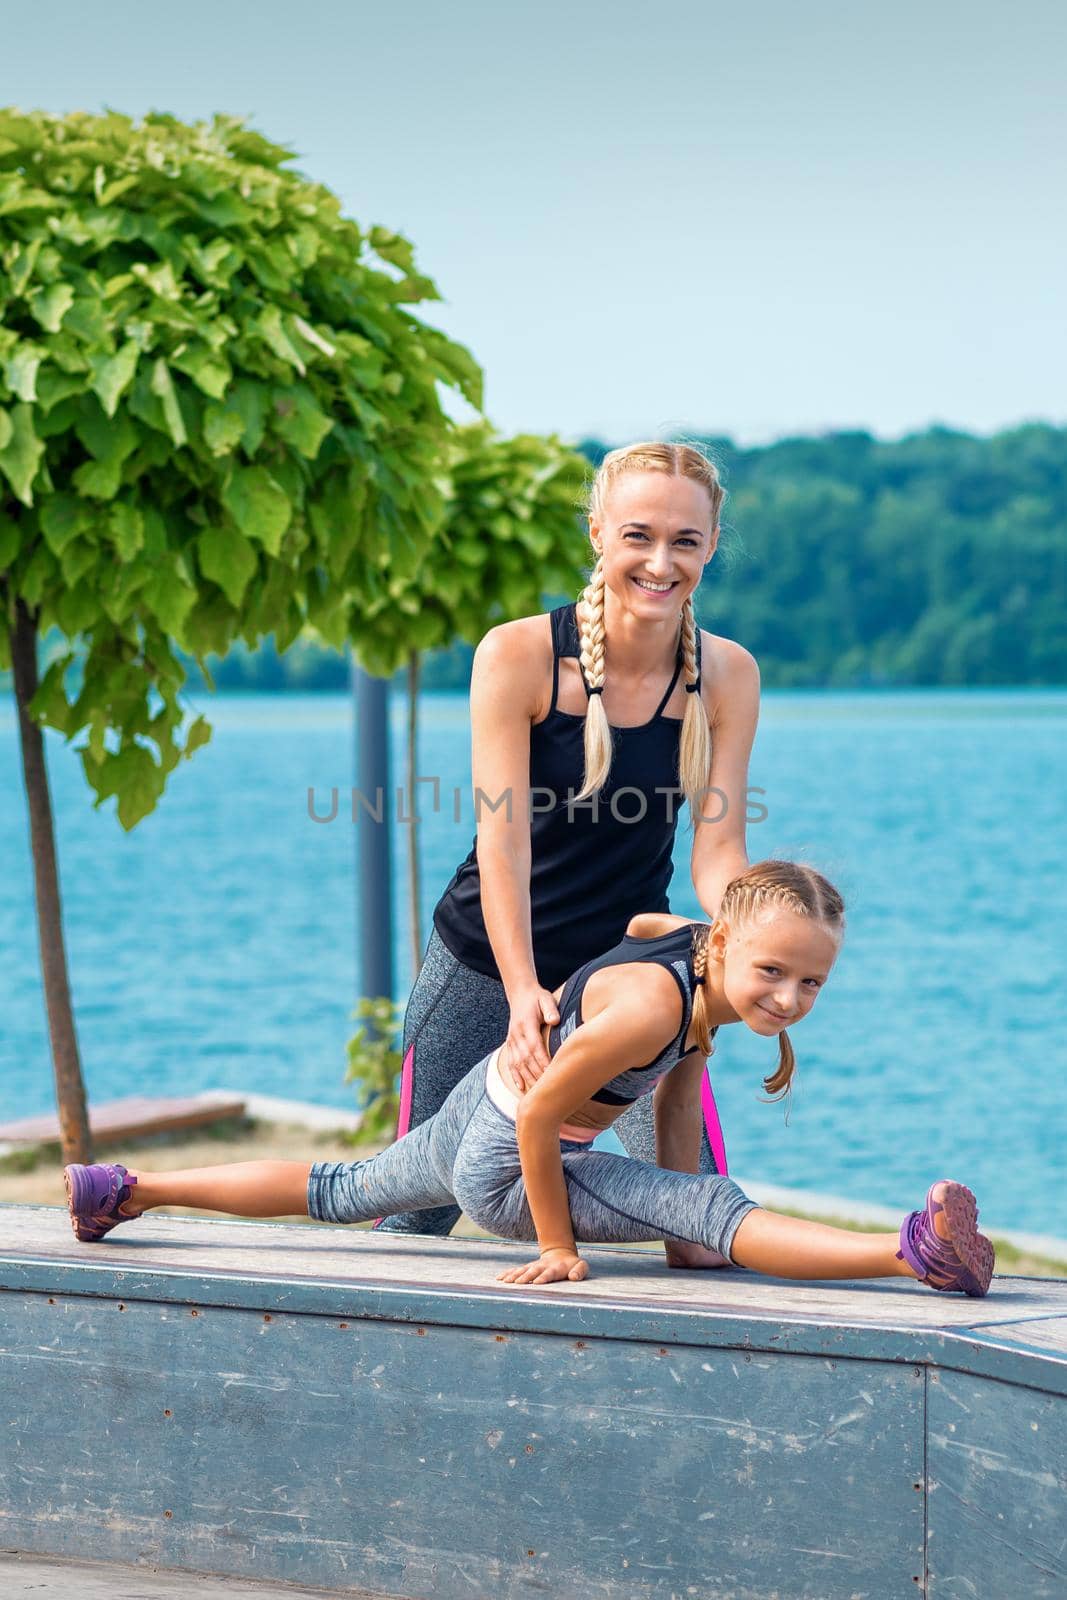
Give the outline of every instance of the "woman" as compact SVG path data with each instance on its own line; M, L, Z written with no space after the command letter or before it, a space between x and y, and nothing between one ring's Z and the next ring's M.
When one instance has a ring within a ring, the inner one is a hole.
M505 1045L471 1068L436 1114L376 1157L349 1163L262 1161L173 1173L132 1173L117 1163L65 1168L72 1224L79 1240L97 1242L115 1227L161 1204L194 1205L249 1216L302 1214L337 1223L366 1221L388 1206L430 1207L458 1199L476 1223L504 1237L538 1240L538 1259L498 1274L504 1282L542 1285L589 1276L578 1243L664 1239L670 1263L687 1246L759 1271L792 1279L915 1276L934 1289L984 1296L995 1264L992 1243L978 1232L974 1194L948 1179L932 1185L923 1208L906 1217L898 1235L855 1233L759 1209L726 1175L675 1171L591 1149L592 1140L630 1103L653 1100L658 1135L667 1153L684 1156L694 1125L692 1090L714 1027L739 1023L779 1044L778 1068L763 1083L772 1095L789 1089L795 1062L786 1027L804 1020L832 972L844 931L844 906L835 888L813 868L772 860L750 868L728 885L713 926L662 915L637 916L618 946L576 971L555 997L563 1021L549 1032L550 1069L521 1097L507 1089Z
M696 629L692 598L718 542L723 490L713 465L689 446L648 442L610 452L596 473L589 502L589 533L597 563L579 604L498 626L477 647L472 675L471 715L477 839L435 908L434 929L405 1020L399 1137L435 1113L461 1078L506 1034L510 1075L517 1091L531 1086L549 1064L540 1029L559 1018L551 991L573 970L617 942L635 913L668 910L671 852L683 789L696 821L690 869L698 901L711 918L726 884L744 868L747 767L758 714L758 669L750 654L732 641ZM628 1154L656 1161L651 1109L641 1102L616 1127ZM703 1074L704 1128L696 1171L725 1171L725 1157L713 1097ZM387 1231L447 1233L460 1215L456 1206L385 1218ZM708 1254L693 1248L685 1265L711 1264Z

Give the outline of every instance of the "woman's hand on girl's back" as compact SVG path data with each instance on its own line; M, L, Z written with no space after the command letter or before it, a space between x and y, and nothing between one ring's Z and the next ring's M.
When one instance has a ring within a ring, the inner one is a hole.
M506 1065L518 1093L524 1093L535 1084L550 1064L542 1032L544 1023L555 1024L559 1019L558 1007L551 991L536 986L511 1001L510 1023L507 1038Z
M529 1285L546 1284L563 1280L580 1281L590 1276L587 1262L573 1251L561 1248L544 1251L537 1260L525 1266L510 1269L498 1275L498 1282Z

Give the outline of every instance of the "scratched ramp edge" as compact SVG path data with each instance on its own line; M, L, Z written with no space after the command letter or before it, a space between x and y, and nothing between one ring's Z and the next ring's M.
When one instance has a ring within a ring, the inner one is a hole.
M739 1272L671 1273L649 1252L591 1249L594 1275L578 1292L558 1284L542 1292L507 1288L494 1283L496 1271L525 1257L527 1247L499 1241L442 1241L384 1236L342 1228L159 1217L113 1235L101 1246L82 1246L71 1239L63 1209L46 1207L0 1207L0 1284L30 1290L147 1298L400 1321L441 1321L457 1326L631 1337L682 1343L939 1364L1067 1394L1067 1340L1030 1350L1016 1330L1002 1340L991 1326L1067 1317L1067 1281L1001 1278L986 1301L936 1295L905 1280L836 1286L790 1283Z
M11 1293L0 1297L5 1382L0 1387L0 1436L14 1445L1 1464L2 1544L161 1565L268 1577L343 1590L357 1585L414 1600L519 1599L539 1592L582 1600L662 1600L686 1594L709 1600L842 1600L891 1594L922 1568L923 1377L916 1367L610 1340L365 1321L343 1327L322 1317L135 1301Z
M187 1600L191 1593L199 1600L322 1600L333 1591L287 1584L266 1584L257 1580L122 1564L68 1560L61 1557L33 1556L20 1552L0 1550L0 1592L6 1600L21 1600L30 1595L36 1600L66 1600L74 1592L80 1600ZM363 1589L346 1590L349 1600L390 1600L385 1596Z

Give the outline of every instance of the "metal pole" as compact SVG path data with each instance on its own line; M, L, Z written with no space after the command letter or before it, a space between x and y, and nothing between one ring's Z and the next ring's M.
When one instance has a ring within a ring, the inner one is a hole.
M366 804L359 806L357 828L357 934L359 997L394 997L392 891L392 834L391 811L394 798L390 769L389 734L389 680L370 676L353 661L353 681L356 729L356 785Z

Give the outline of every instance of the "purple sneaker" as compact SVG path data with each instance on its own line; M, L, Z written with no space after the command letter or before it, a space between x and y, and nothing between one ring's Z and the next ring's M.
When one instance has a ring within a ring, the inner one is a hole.
M80 1242L97 1242L120 1223L134 1218L119 1214L119 1208L130 1196L138 1180L121 1165L104 1163L90 1165L72 1164L64 1168L64 1175L73 1232Z
M925 1209L911 1213L901 1226L898 1259L906 1260L921 1281L939 1292L961 1292L972 1297L984 1297L988 1292L993 1270L995 1254L991 1241L977 1230L977 1205L973 1193L965 1186L949 1180L940 1180L928 1190ZM944 1238L936 1231L934 1218L941 1213L948 1230Z

